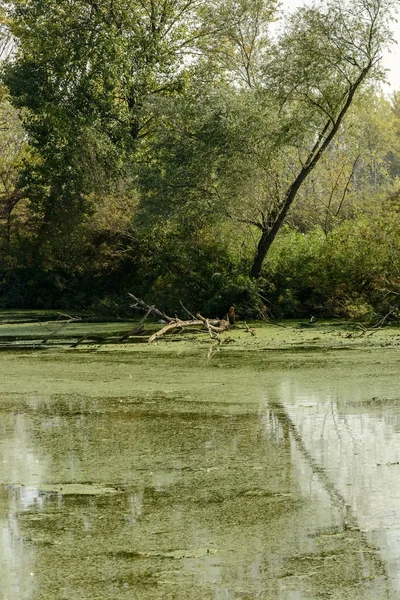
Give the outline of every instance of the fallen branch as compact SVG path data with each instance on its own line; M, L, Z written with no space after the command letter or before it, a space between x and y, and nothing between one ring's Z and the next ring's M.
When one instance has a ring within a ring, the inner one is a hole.
M80 338L73 344L72 343L71 348L75 348L79 345L85 341L93 335L91 331Z
M388 313L381 318L377 323L370 327L372 328L369 329L376 329L380 328L384 325L386 321L392 314L398 310L398 306L393 306L395 307L391 307Z
M256 336L256 332L255 332L254 328L250 328L246 322L247 321L244 321L245 329L246 332L251 334L252 336Z
M230 329L230 325L229 321L222 319L220 320L216 319L212 320L204 318L200 313L197 313L196 316L206 327L206 328L210 330L214 333L222 333L222 332Z
M201 325L204 324L199 320L183 321L177 318L169 323L164 327L160 330L155 333L149 338L148 342L150 343L158 339L167 333L177 328L182 328Z
M213 331L208 319L205 319L204 324L208 331L211 339L215 339L219 341L220 341L219 333L217 333Z
M146 315L134 330L124 335L119 341L122 341L131 335L138 327L143 325L144 322L150 314L166 323L161 329L150 336L148 342L154 342L166 334L178 329L182 330L188 327L200 326L208 331L211 338L219 340L219 334L229 329L230 327L229 321L222 319L207 319L198 312L195 317L182 305L185 311L194 318L187 320L183 320L176 316L170 317L154 306L150 306L139 298L130 293L129 297L133 299L135 304L131 307L146 311Z
M51 339L54 337L61 331L70 324L81 320L80 317L74 317L60 313L58 314L62 317L67 317L70 319L67 321L62 323L62 325L51 333L51 334L45 337L41 342L41 344L45 344Z
M147 311L146 313L139 323L131 330L127 332L127 333L120 337L119 342L123 342L131 336L135 335L143 331L143 326L145 321L155 308L154 306L150 306Z
M183 304L181 300L180 303L182 307L189 316L193 319L195 319L195 317Z
M356 328L361 330L360 337L368 333L368 337L379 331L383 327L384 327L388 318L392 316L399 309L398 305L390 308L389 312L385 315L378 321L374 324L367 327L362 324L358 322L355 324Z
M128 292L128 296L134 300L135 304L131 305L131 308L138 308L145 311L145 312L149 311L149 313L158 318L166 321L171 322L176 319L169 317L163 312L159 310L154 306L150 306L143 301L132 294Z

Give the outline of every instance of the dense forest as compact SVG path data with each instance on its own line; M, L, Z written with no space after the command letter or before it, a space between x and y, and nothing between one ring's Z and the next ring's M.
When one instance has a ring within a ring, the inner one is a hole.
M128 309L127 291L174 312L182 301L189 309L220 316L234 303L239 315L273 318L316 315L371 320L400 313L400 92L386 98L379 87L386 76L380 58L391 42L390 25L397 2L393 0L322 0L285 15L275 0L16 0L0 2L0 305L4 307L71 308L119 315Z

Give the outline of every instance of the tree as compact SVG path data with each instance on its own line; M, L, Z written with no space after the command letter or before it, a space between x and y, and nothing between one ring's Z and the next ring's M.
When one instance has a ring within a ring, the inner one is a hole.
M9 242L11 225L11 214L18 202L22 199L23 195L17 186L22 160L26 146L25 133L17 112L11 105L5 96L0 101L0 212L0 223L5 225L5 239Z
M172 94L182 85L182 66L185 51L196 36L196 0L143 0L139 2L126 2L122 0L74 0L68 3L48 0L33 3L16 0L5 6L9 28L14 37L15 51L3 70L3 79L9 88L13 103L24 110L24 124L30 144L36 150L38 158L33 164L27 164L22 183L43 222L43 236L49 235L49 223L54 230L72 228L74 222L87 212L87 194L107 192L123 182L130 185L130 167L138 149L140 140L145 138L155 116L152 106L152 97L161 94Z
M342 0L327 0L320 8L308 7L298 10L291 18L283 34L277 42L273 56L265 68L265 83L266 93L275 94L280 107L282 133L288 128L300 131L299 140L291 145L298 151L299 158L297 171L288 187L274 199L271 207L258 224L261 232L256 254L250 272L251 277L257 278L260 274L264 259L301 187L327 150L337 134L356 96L370 79L383 77L380 65L383 50L390 41L389 20L395 3L387 0L358 0L350 2Z
M388 197L397 189L397 176L394 166L399 157L398 121L393 111L390 101L372 88L354 103L351 111L324 155L299 192L297 200L290 210L287 222L305 233L318 225L327 235L344 220L352 219L361 214L380 214Z
M332 156L339 156L335 149L343 146L344 124L350 108L358 97L360 104L368 104L371 94L363 94L369 81L383 77L379 63L383 49L390 39L387 23L393 3L385 0L359 0L356 4L330 0L320 8L303 8L292 17L275 45L270 44L268 55L264 54L263 76L254 84L230 86L221 82L213 87L197 90L192 86L181 100L170 107L163 105L164 119L151 145L142 180L142 212L155 221L162 215L164 227L181 219L188 228L202 227L207 220L229 218L260 231L257 248L250 270L251 277L258 278L268 250L295 200L318 164ZM334 194L345 193L353 177L353 169L361 168L357 157L359 152L352 152L353 158L337 168L340 174L333 175ZM340 206L340 199L333 203Z
M270 39L270 26L275 17L277 8L277 0L214 0L204 3L201 9L205 30L214 34L201 36L199 46L203 52L208 71L214 71L236 86L253 87L259 83L261 72L261 64L268 50Z
M256 280L260 274L265 256L294 202L310 189L312 172L322 191L329 183L322 168L332 156L338 163L330 172L333 192L328 211L341 206L339 189L348 191L362 167L367 175L367 165L356 160L340 162L350 109L370 83L383 77L379 63L382 50L390 40L388 22L396 0L325 0L297 11L271 41L268 29L276 7L275 0L104 0L36 1L17 0L1 3L3 30L14 35L14 51L3 69L3 80L9 88L12 101L23 113L25 130L32 149L17 186L27 196L40 224L36 238L43 243L46 257L51 256L51 238L61 251L71 231L79 229L79 222L90 219L96 203L119 197L139 198L135 211L135 240L158 237L169 241L158 248L175 248L177 261L194 240L209 239L203 256L211 257L218 233L225 240L241 226L246 247L237 263Z
M21 182L43 222L42 239L50 235L49 228L58 237L61 229L69 230L89 209L87 198L90 193L107 194L134 186L136 164L143 157L142 147L152 135L160 107L159 98L171 98L183 92L195 66L209 82L218 75L237 81L241 77L254 80L257 40L265 19L271 19L276 0L219 0L218 4L193 0L143 0L136 2L121 0L73 0L68 3L50 0L31 3L22 0L3 4L8 28L14 35L15 51L4 70L3 78L10 90L14 104L24 109L24 125L31 145L39 158L32 164L27 164ZM235 70L235 56L239 56L243 66ZM215 18L215 7L219 16Z

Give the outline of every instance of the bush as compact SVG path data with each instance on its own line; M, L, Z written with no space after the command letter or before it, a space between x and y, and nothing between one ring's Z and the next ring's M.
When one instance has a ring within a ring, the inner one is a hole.
M284 228L272 248L265 267L264 276L268 283L265 287L265 293L272 303L276 316L291 317L316 315L367 320L373 320L375 316L385 314L399 301L397 295L400 290L400 217L396 212L382 217L362 218L344 223L334 230L327 236L318 228L306 234Z

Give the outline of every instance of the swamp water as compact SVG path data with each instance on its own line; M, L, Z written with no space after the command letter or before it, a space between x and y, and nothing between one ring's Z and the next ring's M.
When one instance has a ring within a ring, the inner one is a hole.
M209 342L144 344L1 352L0 359L0 598L4 600L212 600L313 600L317 598L387 600L400 598L400 410L398 337L368 346L340 347L330 342L322 346L279 344L280 331L274 331L275 341L253 342L244 337L209 354Z

